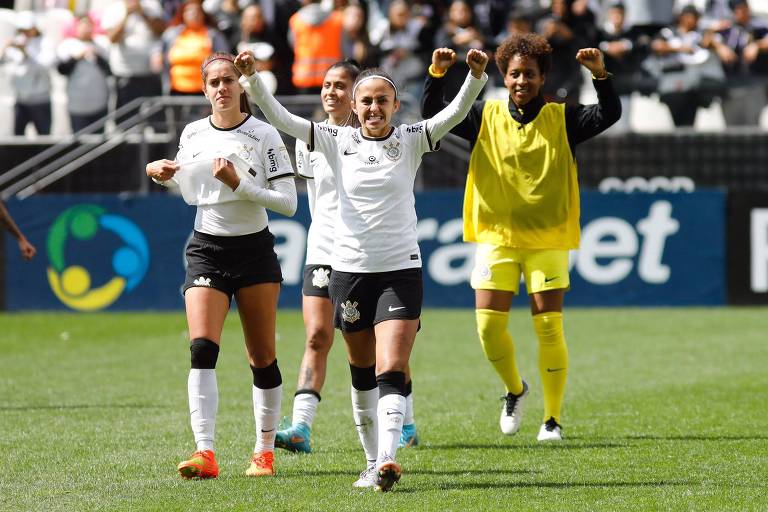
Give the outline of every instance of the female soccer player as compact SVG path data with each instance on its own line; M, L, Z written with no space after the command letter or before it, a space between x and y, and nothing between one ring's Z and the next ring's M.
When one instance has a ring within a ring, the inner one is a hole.
M286 149L277 131L267 124L252 117L231 54L213 53L202 64L203 91L212 108L212 116L191 123L184 128L175 161L161 159L146 166L147 175L165 186L180 186L187 202L197 206L193 236L186 249L188 266L183 288L191 347L191 368L188 381L189 404L192 428L197 448L192 456L179 464L178 470L183 478L216 478L219 469L214 456L214 435L218 396L215 370L223 326L233 295L236 300L243 330L248 360L253 374L252 392L257 438L247 476L273 475L274 438L280 415L282 381L275 354L276 311L282 276L268 224L266 208L290 216L295 212L297 201L292 166Z
M338 200L335 181L324 156L318 152L309 152L306 143L296 141L296 159L299 176L307 180L308 198L312 220L309 230L302 293L302 309L305 327L306 343L293 404L292 424L288 429L277 431L275 443L277 447L296 452L311 453L311 428L321 398L320 394L325 380L328 354L333 342L333 308L328 291L332 269L330 262L333 243L334 224ZM343 61L332 65L326 73L320 95L323 109L329 115L324 125L359 127L359 121L352 110L351 91L360 69L350 61ZM353 414L360 436L376 436L375 422L377 394L375 367L372 363L367 369L351 366ZM406 388L407 408L399 447L413 446L418 443L413 411L412 383L407 379Z
M510 99L476 102L466 119L451 131L472 143L464 206L464 241L477 242L475 263L470 283L475 290L477 329L484 352L504 383L507 391L500 419L501 431L508 435L516 434L520 426L523 402L529 391L518 371L512 339L507 331L508 315L513 296L518 293L520 276L524 276L539 345L539 365L544 397L544 420L537 437L539 441L562 440L560 420L568 365L562 314L564 293L569 288L568 251L579 245L579 199L575 146L600 133L620 118L621 108L599 50L591 48L579 50L575 58L591 72L598 95L599 104L569 106L544 101L540 93L551 64L551 46L538 34L512 35L497 48L496 59ZM451 52L438 50L433 53L423 100L423 116L431 115L444 106L442 77L456 58Z
M464 117L487 80L484 70L489 58L481 51L471 51L467 58L471 71L454 101L445 109L430 119L411 125L391 126L391 117L399 107L396 86L387 75L377 70L367 70L359 75L352 90L353 108L361 124L360 128L319 125L291 114L267 92L253 71L253 56L246 52L239 54L235 62L244 76L240 80L249 96L256 101L272 124L325 156L334 175L339 201L335 224L330 293L334 308L334 324L341 329L347 344L350 364L359 367L376 365L378 436L377 446L364 446L370 469L365 472L379 490L388 491L400 479L401 469L395 460L406 407L406 369L419 324L422 299L421 258L417 241L413 189L415 175L423 154L436 149L437 142Z

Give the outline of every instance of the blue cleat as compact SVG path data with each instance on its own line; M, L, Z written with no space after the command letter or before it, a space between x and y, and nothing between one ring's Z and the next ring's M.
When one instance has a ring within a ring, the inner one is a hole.
M415 423L410 424L403 425L403 426L399 442L398 448L408 448L417 446L419 443L418 433L417 432Z
M299 423L288 428L277 432L275 438L275 446L295 453L311 453L310 438L310 434L311 430L309 426L303 423Z

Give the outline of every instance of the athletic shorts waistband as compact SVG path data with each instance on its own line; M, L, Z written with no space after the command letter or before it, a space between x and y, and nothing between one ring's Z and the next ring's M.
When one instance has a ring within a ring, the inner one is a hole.
M257 243L269 238L271 235L267 226L259 232L242 235L228 236L214 235L200 232L196 230L193 231L193 237L198 240L218 245L224 247L233 247L240 246L244 244Z

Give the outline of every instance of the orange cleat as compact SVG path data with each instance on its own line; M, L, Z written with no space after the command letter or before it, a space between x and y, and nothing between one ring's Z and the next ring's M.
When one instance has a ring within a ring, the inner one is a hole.
M254 453L249 468L246 470L245 475L250 477L271 476L275 475L275 471L273 467L274 459L274 455L272 451L266 451L259 453Z
M179 473L183 478L188 479L198 478L202 479L217 478L219 471L218 465L215 459L214 452L210 450L194 452L189 459L180 463L177 468Z

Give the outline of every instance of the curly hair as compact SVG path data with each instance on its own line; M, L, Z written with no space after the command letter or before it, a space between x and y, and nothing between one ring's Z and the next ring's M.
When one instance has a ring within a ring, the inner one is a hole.
M495 59L502 76L506 75L509 64L514 55L518 55L534 59L537 61L541 73L546 75L551 67L552 59L551 55L552 49L547 40L541 35L534 33L528 33L526 34L513 34L502 41L496 52Z

